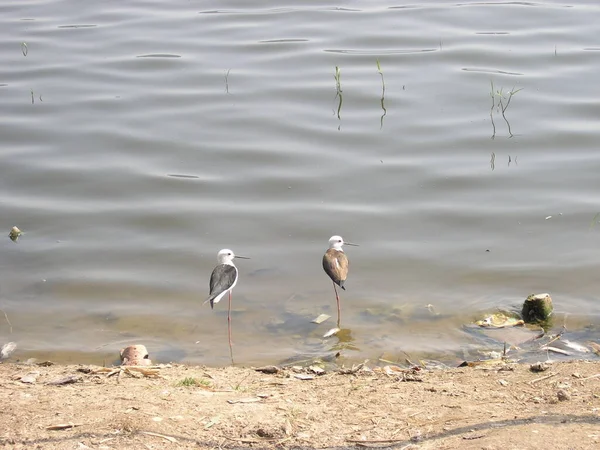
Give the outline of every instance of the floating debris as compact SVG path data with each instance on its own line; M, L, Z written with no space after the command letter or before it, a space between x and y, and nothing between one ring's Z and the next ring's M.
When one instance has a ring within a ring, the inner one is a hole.
M436 316L440 315L435 309L434 305L430 304L429 304L425 306L432 315Z
M581 344L562 339L561 342L567 347L576 351L583 353L588 353L590 352L589 348L588 348Z
M337 327L331 329L323 335L323 338L327 338L332 336L336 334L341 331L341 329Z
M167 174L167 176L177 178L197 179L201 178L200 177L195 175L177 174Z
M545 350L547 351L556 353L561 354L567 356L571 356L572 354L571 352L555 347L545 345L547 346L540 347L541 350Z
M181 55L175 54L147 54L143 55L138 55L137 58L181 58Z
M589 340L588 344L596 355L600 355L600 344L590 341Z
M14 226L11 230L9 234L10 239L14 242L18 242L17 241L22 234L22 232L18 227Z
M310 322L313 322L311 323L319 324L323 323L325 321L331 317L332 316L330 316L326 314L321 314Z
M72 28L76 29L77 28L90 28L97 27L97 25L93 24L74 24L72 25L64 25L58 26L58 28L63 29L67 29Z

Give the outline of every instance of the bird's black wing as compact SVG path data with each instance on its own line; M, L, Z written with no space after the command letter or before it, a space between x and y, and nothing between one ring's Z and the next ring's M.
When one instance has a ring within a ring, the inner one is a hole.
M210 301L211 307L213 309L213 302L216 297L231 287L235 282L237 275L237 270L235 266L228 264L218 264L212 272L209 285L210 289L210 295L207 301Z

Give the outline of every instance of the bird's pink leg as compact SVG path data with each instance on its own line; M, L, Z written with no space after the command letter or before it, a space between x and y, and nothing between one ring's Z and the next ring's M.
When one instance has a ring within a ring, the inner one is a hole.
M341 310L340 301L336 286L335 281L333 284L335 295L336 295L337 309L338 314L337 327L340 328L341 314Z
M230 348L232 346L231 321L231 310L232 300L231 291L229 291L229 299L228 318L228 328L229 344Z
M231 319L231 310L232 298L231 291L229 291L229 298L228 319L228 333L229 341L230 357L232 365L234 364L233 356L232 341Z

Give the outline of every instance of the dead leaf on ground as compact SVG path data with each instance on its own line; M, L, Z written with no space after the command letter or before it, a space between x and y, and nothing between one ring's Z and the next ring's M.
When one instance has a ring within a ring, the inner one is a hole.
M50 385L62 385L75 383L83 381L82 377L74 375L70 375L54 380L50 381L45 384Z
M401 368L397 366L392 366L388 365L383 367L383 372L387 375L389 376L394 375L398 375L396 374L407 372L406 370Z
M50 361L46 360L48 361L43 361L35 364L38 366L43 367L49 367L55 364L54 362Z
M37 380L40 374L39 372L31 372L21 377L20 380L23 383L30 384L34 384Z
M176 443L178 442L176 438L169 436L161 434L148 431L141 431L141 433L150 436L159 437L164 439L172 443Z
M538 363L531 364L529 368L531 372L542 372L548 370L550 367L550 365L546 363L540 362L536 362Z
M299 373L292 375L296 378L302 380L311 380L315 379L315 376L313 375L301 373Z
M318 366L314 365L308 367L308 370L316 374L317 375L321 375L325 374L325 370L322 368Z
M284 431L287 436L291 436L293 432L293 428L290 421L286 418L284 427Z
M557 373L555 372L542 377L529 381L529 384L533 385L534 384L539 382L550 378L557 375Z
M80 426L84 425L81 423L63 423L65 424L61 424L51 425L46 427L46 430L63 430Z
M243 403L254 403L262 401L262 399L261 398L253 397L252 398L232 399L226 401L230 404Z
M365 365L368 361L369 360L365 360L365 361L359 364L353 365L352 368L346 368L343 366L338 370L338 374L345 375L351 374L355 374L361 370Z
M471 435L466 435L462 437L462 439L467 440L473 440L482 438L486 436L485 434L469 434Z
M256 371L268 374L274 374L278 373L281 369L279 367L272 365L268 365L270 366L265 366L253 369Z

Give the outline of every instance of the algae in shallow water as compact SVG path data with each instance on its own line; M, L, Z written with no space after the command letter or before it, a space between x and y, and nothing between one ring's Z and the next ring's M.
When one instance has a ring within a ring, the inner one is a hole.
M19 238L22 234L22 232L18 227L14 226L11 230L9 234L9 238L14 242L17 242Z
M553 311L553 305L551 297L546 293L541 294L532 294L527 297L523 304L522 311L522 318L528 323L534 323L545 322L549 320Z
M492 328L505 328L524 325L524 321L515 313L505 312L500 311L486 316L484 319L476 321L475 324L481 327Z

